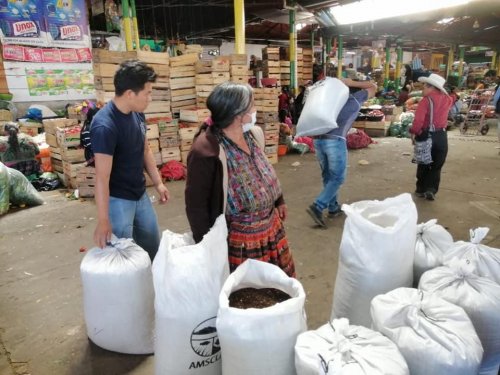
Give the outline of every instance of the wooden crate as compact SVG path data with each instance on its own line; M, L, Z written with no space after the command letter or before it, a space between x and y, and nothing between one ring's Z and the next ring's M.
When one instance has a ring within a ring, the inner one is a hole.
M230 57L226 56L219 56L211 60L211 65L213 73L214 72L229 72L230 64Z
M203 120L211 115L209 110L207 109L194 108L190 108L188 109L182 109L180 112L180 120L182 121L195 122L200 122L205 121Z
M62 147L60 150L61 157L63 161L71 163L80 163L85 161L85 157L84 150L83 148L68 148Z
M264 123L271 123L278 122L279 120L278 112L276 109L275 111L263 112L257 112L257 122Z
M218 84L226 82L230 80L230 73L228 72L213 72L211 73L213 80L213 84L217 85Z
M199 59L198 54L185 54L187 55L183 55L170 58L170 66L172 67L176 67L186 65L192 65L198 61Z
M247 84L249 80L249 76L238 76L232 75L230 80L235 83L242 84Z
M198 132L198 127L189 127L187 128L183 128L179 129L179 136L181 140L181 142L187 140L192 140L197 132Z
M93 61L99 63L103 63L120 64L122 61L132 59L137 59L137 52L133 51L127 52L123 52L111 51L103 49L92 49L92 57Z
M160 143L158 138L154 139L149 139L148 142L150 148L153 153L161 151L160 150Z
M81 127L78 125L70 127L60 128L56 128L56 134L58 145L61 147L76 147L80 145L80 135Z
M171 101L153 101L151 102L150 102L144 113L155 113L166 112L170 112Z
M159 141L159 143L160 149L171 148L180 146L180 141L179 137L177 133L169 135L164 135L160 136Z
M157 64L168 65L169 63L170 57L168 53L164 52L165 53L149 51L138 50L136 53L137 53L137 59L149 64Z
M147 64L152 68L153 68L158 77L169 77L170 75L170 69L168 65L158 64Z
M172 148L166 148L161 150L162 162L165 163L172 160L180 161L181 159L181 152L179 148L178 147L174 147Z
M93 67L94 76L104 77L108 77L112 78L115 74L119 67L119 65L117 64L103 63L95 63L94 62Z
M242 75L247 76L249 75L249 71L246 65L232 65L230 68L230 74L233 75Z
M244 65L246 66L248 61L248 57L247 54L231 54L230 57L230 61L232 65Z
M176 78L170 78L170 86L171 90L187 88L195 87L196 83L195 77L193 75L192 77Z
M214 85L214 78L213 78L211 73L206 73L208 74L197 74L195 78L195 84L198 85Z
M266 154L266 156L268 160L270 163L271 164L277 164L278 162L278 157L277 153L275 154Z
M148 140L152 139L156 139L159 138L159 129L158 124L146 124L146 129L147 129L146 133L146 137Z
M202 92L212 92L216 85L196 85L196 87L195 88L197 93Z
M279 68L281 64L281 61L269 60L263 60L263 68Z
M170 75L168 75L172 78L177 78L190 77L195 75L196 73L195 66L193 65L188 65L184 66L172 67L170 69Z
M364 129L365 133L371 137L383 137L387 135L390 124L390 122L382 121L375 122L371 121L365 121L365 125Z
M212 62L210 61L200 60L195 63L195 70L196 74L211 73L212 71Z

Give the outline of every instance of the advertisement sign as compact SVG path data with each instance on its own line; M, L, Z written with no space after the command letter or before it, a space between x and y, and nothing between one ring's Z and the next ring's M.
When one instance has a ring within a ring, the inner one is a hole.
M39 46L47 46L48 42L43 14L43 0L0 0L0 39L3 44L15 44Z
M47 34L49 45L53 47L90 47L90 41L89 28L87 18L87 13L85 0L43 0L44 6L44 13L47 26Z
M75 63L90 62L92 59L92 55L89 48L84 48L72 49L68 48L64 49L58 49L36 48L13 45L4 45L2 53L3 60L10 61L20 61L46 63L55 63L59 62L66 63Z

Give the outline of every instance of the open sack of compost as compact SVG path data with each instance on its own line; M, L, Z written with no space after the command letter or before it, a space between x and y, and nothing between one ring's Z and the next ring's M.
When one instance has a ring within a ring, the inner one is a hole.
M80 267L83 290L84 313L88 337L97 345L105 349L126 354L149 354L153 352L154 322L154 293L152 280L151 263L148 253L130 239L117 239L114 235L110 244L103 249L94 247L84 256Z
M177 375L190 374L221 375L221 357L219 340L216 329L216 319L219 303L219 295L223 284L229 274L227 239L227 227L224 215L220 215L214 225L198 244L194 242L191 233L177 234L168 230L164 231L158 252L153 263L153 277L155 292L155 323L156 330L155 353L155 374L160 375L173 374Z
M297 375L397 375L409 375L409 370L405 360L394 343L380 333L361 326L352 326L347 319L343 318L328 323L314 331L308 331L299 335L295 348L295 360Z
M471 320L482 344L484 352L479 375L497 375L499 371L500 355L500 285L490 279L479 276L476 272L476 265L468 260L455 258L447 266L439 267L424 273L419 284L419 289L430 293L434 293L446 300L463 308Z
M407 362L411 375L449 374L458 375L470 375L478 373L483 355L483 348L470 319L462 308L445 300L437 295L411 288L398 288L386 294L380 295L374 298L371 305L371 314L373 321L373 329L377 330L394 342Z
M370 309L370 302L376 295L385 293L399 287L411 287L413 278L413 265L416 233L417 211L410 194L405 193L396 197L386 199L382 201L362 201L348 205L341 205L347 217L345 221L340 248L340 258L334 292L332 314L331 320L346 317L353 325L371 326Z
M421 275L428 270L442 265L443 259L443 254L453 246L453 239L450 233L445 228L437 224L437 219L432 219L425 223L422 223L417 226L417 234L415 247L414 266L414 286L418 285Z
M326 77L325 79L317 82L308 89L308 95L297 125L296 134L297 137L306 136L311 136L324 134L338 127L336 120L340 112L347 101L349 96L349 89L342 81L336 78Z
M222 350L222 373L226 375L254 375L258 374L269 375L295 375L294 354L294 347L298 335L307 329L305 312L304 308L305 296L304 289L299 281L289 277L278 267L272 264L252 259L248 259L233 272L225 282L220 295L219 302L220 306L217 318L217 328ZM278 303L265 303L273 300ZM240 307L231 307L232 303Z
M476 264L476 271L478 275L489 278L500 284L500 249L491 247L481 244L481 242L486 236L490 228L480 227L474 230L470 230L470 242L460 241L455 242L451 248L444 254L443 260L443 264L447 265L453 258L466 259Z

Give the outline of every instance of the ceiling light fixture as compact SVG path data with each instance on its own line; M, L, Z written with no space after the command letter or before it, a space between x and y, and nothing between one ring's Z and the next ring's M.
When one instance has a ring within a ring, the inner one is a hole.
M356 2L340 6L330 7L330 12L335 19L337 24L344 25L372 21L376 20L432 11L463 5L475 0L420 0L417 6L412 7L408 6L408 2L399 0L362 0Z
M439 24L444 25L451 23L455 18L453 17L448 17L450 18L444 18L436 22Z
M475 29L477 29L481 26L480 25L477 19L476 18L475 22L474 22L472 27Z

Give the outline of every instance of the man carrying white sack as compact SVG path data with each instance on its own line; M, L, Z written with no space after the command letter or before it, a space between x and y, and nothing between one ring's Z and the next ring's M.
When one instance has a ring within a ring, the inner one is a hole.
M356 81L346 78L341 81L348 86L351 90L347 101L338 115L337 122L338 127L322 135L313 136L316 155L322 171L323 189L311 205L306 210L316 224L322 227L326 227L323 215L323 210L328 209L328 217L332 218L339 215L341 211L340 205L337 200L337 195L340 188L345 179L347 162L347 151L346 136L357 116L361 106L366 100L374 96L376 92L377 86L369 81Z

